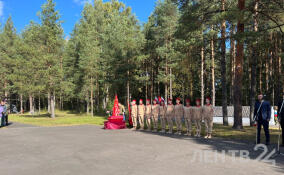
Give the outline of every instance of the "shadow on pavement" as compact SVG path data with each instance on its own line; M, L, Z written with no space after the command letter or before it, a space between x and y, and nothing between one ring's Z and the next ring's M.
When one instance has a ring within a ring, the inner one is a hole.
M27 124L26 124L15 122L9 122L7 126L1 128L9 128L7 129L12 128L10 129L15 128L21 128L34 127L38 127L33 125Z

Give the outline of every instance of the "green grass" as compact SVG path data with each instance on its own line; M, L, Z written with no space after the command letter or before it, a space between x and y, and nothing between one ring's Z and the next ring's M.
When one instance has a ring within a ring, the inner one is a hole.
M236 140L244 140L248 141L255 142L256 132L256 127L253 127L245 126L243 129L239 130L232 129L232 126L224 126L220 124L214 124L213 132L213 136L216 137L231 139ZM274 128L272 129L270 129L270 133L271 143L277 143L278 137L278 133L279 135L278 129ZM265 143L265 138L264 131L262 128L261 135L261 139L262 143Z
M233 129L232 126L224 126L221 124L215 124L214 123L212 136L214 137L223 138L227 139L232 140L244 141L255 142L256 136L256 127L254 127L244 126L243 129L239 130ZM270 131L270 135L271 143L277 143L278 139L278 135L279 133L278 128L271 128ZM262 128L261 135L261 142L264 143L265 143L265 136L264 131ZM205 136L205 128L204 124L202 124L202 128L201 135L204 136ZM183 126L183 132L185 133L186 131L185 126ZM193 126L193 134L195 134L195 126ZM176 131L176 127L174 127L174 131Z
M49 115L44 113L40 115L31 115L27 114L19 115L9 115L9 120L12 122L18 122L20 123L33 125L40 126L44 126L48 127L53 126L62 126L83 125L103 125L107 118L102 116L96 116L92 117L85 114L76 114L71 112L65 111L56 111L56 118L54 119L50 118Z

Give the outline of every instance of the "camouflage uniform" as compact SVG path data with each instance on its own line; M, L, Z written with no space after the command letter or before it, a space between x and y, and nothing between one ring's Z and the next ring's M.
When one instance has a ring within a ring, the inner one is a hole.
M193 107L193 118L196 128L196 135L194 136L200 137L201 128L202 118L201 114L202 110L202 107L198 106L194 106L196 107Z
M161 132L165 132L166 126L166 117L165 117L167 109L165 105L162 106L161 104L159 107L159 114L161 122L161 130L162 128Z
M139 104L138 107L138 118L140 126L140 129L144 129L144 120L145 110L145 106L142 104L143 105Z
M185 135L191 135L192 128L193 116L193 110L191 106L184 106L184 115L185 123L187 130L187 134Z
M153 106L152 104L152 119L154 126L154 131L157 132L158 128L158 124L159 116L160 106L158 104L154 104Z
M131 106L131 116L134 130L135 129L137 128L137 109L138 109L136 104L135 104Z
M146 120L147 130L150 131L151 129L151 120L152 112L152 108L151 104L147 104L145 107L145 116Z
M174 111L174 105L170 104L168 104L167 107L166 113L166 117L169 129L169 130L168 134L169 133L171 134L173 131L173 125Z
M177 104L176 106L175 104L174 111L175 120L177 128L177 133L180 134L181 134L182 128L182 118L184 114L184 112L183 105L181 104Z
M202 115L204 119L206 130L207 135L211 135L213 126L213 113L214 113L212 105L205 105L202 110Z

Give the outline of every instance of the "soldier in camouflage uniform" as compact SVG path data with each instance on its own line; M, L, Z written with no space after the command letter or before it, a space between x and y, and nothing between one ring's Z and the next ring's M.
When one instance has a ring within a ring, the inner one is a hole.
M193 110L190 104L190 100L188 99L186 99L186 106L184 106L184 113L185 125L187 129L187 133L185 135L191 136L192 128L193 116L192 112Z
M196 105L197 106L193 107L193 118L196 128L196 132L195 136L198 137L202 136L200 134L201 130L202 116L201 117L202 107L200 105L200 99L197 99L196 101Z
M161 132L164 133L165 133L166 125L166 113L167 109L165 105L165 102L162 100L159 107L159 113L161 124Z
M140 130L144 130L144 121L145 111L145 107L143 103L143 100L141 99L139 100L138 111L138 118L140 126Z
M153 101L152 110L152 119L154 126L154 132L157 132L158 130L158 120L160 107L159 106L157 103L157 100L155 100Z
M177 133L175 134L181 135L182 133L182 118L184 114L183 104L182 106L180 98L177 98L176 101L176 105L174 107L174 111L175 121L177 129Z
M206 98L206 104L207 105L203 106L202 112L202 116L204 119L205 126L206 130L206 134L205 138L211 139L212 137L213 120L213 113L214 113L212 105L210 103L211 99L210 98Z
M136 100L133 100L131 104L131 115L133 126L133 130L136 130L137 128L137 109L138 109L136 104Z
M173 132L173 127L174 111L174 105L172 104L172 100L170 99L169 98L166 112L166 117L169 129L168 134L172 134Z
M152 107L149 99L146 100L145 113L146 123L147 127L147 131L151 131L151 123L152 111Z

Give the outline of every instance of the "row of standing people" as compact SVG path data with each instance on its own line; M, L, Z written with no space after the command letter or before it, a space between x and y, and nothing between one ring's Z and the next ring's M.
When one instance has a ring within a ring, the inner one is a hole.
M203 121L204 119L206 134L205 138L212 138L213 118L213 108L210 102L210 98L206 98L206 105L202 106L200 104L200 99L196 99L196 106L191 106L189 98L186 101L185 107L181 102L180 98L176 98L176 105L173 105L172 100L173 99L169 99L167 106L163 100L162 100L159 105L157 100L154 100L152 105L149 99L146 100L146 105L144 105L142 99L139 100L139 105L136 104L136 100L133 100L131 106L131 114L133 125L133 130L137 130L138 122L140 125L140 130L144 130L144 121L146 121L147 130L150 131L151 129L151 123L153 123L154 128L154 132L158 131L159 124L160 124L162 133L166 133L166 125L168 125L168 134L173 134L173 128L175 123L177 130L176 134L181 135L183 128L183 120L186 128L186 135L191 136L192 134L192 127L194 123L196 130L195 136L200 138L201 134L202 119Z

